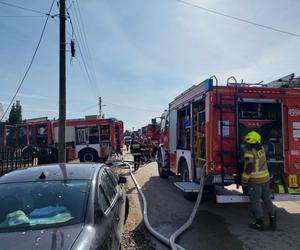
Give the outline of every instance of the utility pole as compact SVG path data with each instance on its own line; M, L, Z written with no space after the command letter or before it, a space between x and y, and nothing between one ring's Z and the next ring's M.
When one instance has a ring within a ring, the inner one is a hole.
M101 120L102 110L102 99L103 98L99 97L99 116Z
M66 19L66 9L65 0L59 0L59 16L60 20L59 43L59 49L60 47L59 56L59 127L58 150L58 162L61 163L66 161L65 140L65 132L66 110L66 33L65 35L66 29L65 25Z

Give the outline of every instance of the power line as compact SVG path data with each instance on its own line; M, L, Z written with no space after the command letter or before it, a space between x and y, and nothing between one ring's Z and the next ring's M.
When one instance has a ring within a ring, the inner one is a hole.
M74 35L79 51L80 56L82 60L78 60L80 64L81 69L84 68L84 70L86 74L89 85L91 89L92 94L93 94L95 99L97 99L98 98L96 94L96 93L100 91L95 91L95 89L98 90L96 82L97 82L95 75L90 72L90 69L94 69L87 63L88 56L88 52L86 38L84 38L83 32L81 26L78 16L77 12L73 11L74 8L75 10L75 4L71 10L74 15L74 23L69 11L68 14L68 18L69 18L72 29L72 36ZM82 68L82 66L80 61L82 61L83 66Z
M90 51L87 40L87 36L86 35L84 22L81 13L81 9L79 5L79 0L76 1L76 5L78 12L79 19L78 17L79 23L81 22L82 31L83 35L84 45L85 45L88 58L90 60L91 64L92 72L95 82L97 82L97 79L93 62ZM76 12L76 8L74 6L74 8Z
M83 56L85 53L86 57L88 63L89 61L89 68L92 81L93 80L91 84L94 85L93 93L94 91L95 93L95 87L98 93L99 92L95 70L93 62L87 40L84 23L83 20L80 9L81 9L77 0L71 10L74 17L79 39L82 45L82 52Z
M25 7L9 3L2 1L0 1L0 5L1 4L11 7L21 9L23 10L32 12L46 15L50 15L41 11Z
M79 51L79 53L81 57L84 68L85 71L88 79L89 84L90 84L92 89L91 90L95 98L96 98L96 95L93 89L92 83L92 79L88 69L87 62L86 64L85 58L83 54L83 52L75 31L74 30L73 22L72 21L71 16L69 16L70 20L70 23L72 27L73 31L72 33L74 34L75 40L77 44Z
M199 5L194 4L183 0L174 0L176 1L186 5L200 9L204 11L212 13L218 15L226 17L237 21L242 22L260 27L266 29L281 33L296 37L300 37L300 34L294 33L279 29L269 26L262 24L261 24L248 20L237 17L231 15L225 14L221 12L206 8Z
M55 0L53 0L53 1L50 7L49 11L47 15L47 17L42 30L40 37L33 55L28 67L17 89L14 95L7 108L2 116L0 121L2 121L9 109L18 93L23 84L26 77L33 63L38 50L45 32L46 27L52 10Z

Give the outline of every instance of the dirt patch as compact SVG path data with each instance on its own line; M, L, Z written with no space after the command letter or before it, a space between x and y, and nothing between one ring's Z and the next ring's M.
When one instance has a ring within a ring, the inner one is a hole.
M156 249L149 236L148 232L144 229L138 230L129 231L125 231L123 235L122 240L121 249L126 250L134 250L138 249L147 250L154 250Z

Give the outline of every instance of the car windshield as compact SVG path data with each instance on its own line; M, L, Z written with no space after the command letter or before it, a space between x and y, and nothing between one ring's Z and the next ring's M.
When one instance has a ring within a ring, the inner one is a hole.
M82 222L83 220L88 194L89 184L89 180L72 180L68 181L51 181L37 182L15 183L0 184L0 231L14 231L30 229L39 229L57 226L67 225Z

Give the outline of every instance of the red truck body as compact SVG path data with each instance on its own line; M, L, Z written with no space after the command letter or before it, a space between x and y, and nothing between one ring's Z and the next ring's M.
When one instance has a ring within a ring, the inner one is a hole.
M208 79L201 83L192 87L177 97L169 104L169 108L162 116L160 140L158 155L159 170L161 177L167 177L170 173L182 175L182 181L197 182L200 176L200 169L206 166L207 184L227 185L234 184L240 184L243 167L242 157L243 153L243 138L246 133L252 130L259 132L262 137L262 143L266 150L269 168L278 192L299 192L300 178L300 89L293 86L300 81L296 78L289 81L284 85L279 80L276 87L276 81L265 85L251 85L243 83L233 83L227 82L226 86L213 85L213 79Z
M115 119L86 119L82 119L66 120L66 145L68 160L78 158L82 161L104 161L113 153L120 151L124 144L124 127L122 121ZM9 125L5 125L4 130L4 145L10 147L19 148L23 148L27 146L40 147L57 147L58 141L58 129L59 123L55 120L48 120L47 117L25 120L23 124L18 124L13 126Z

